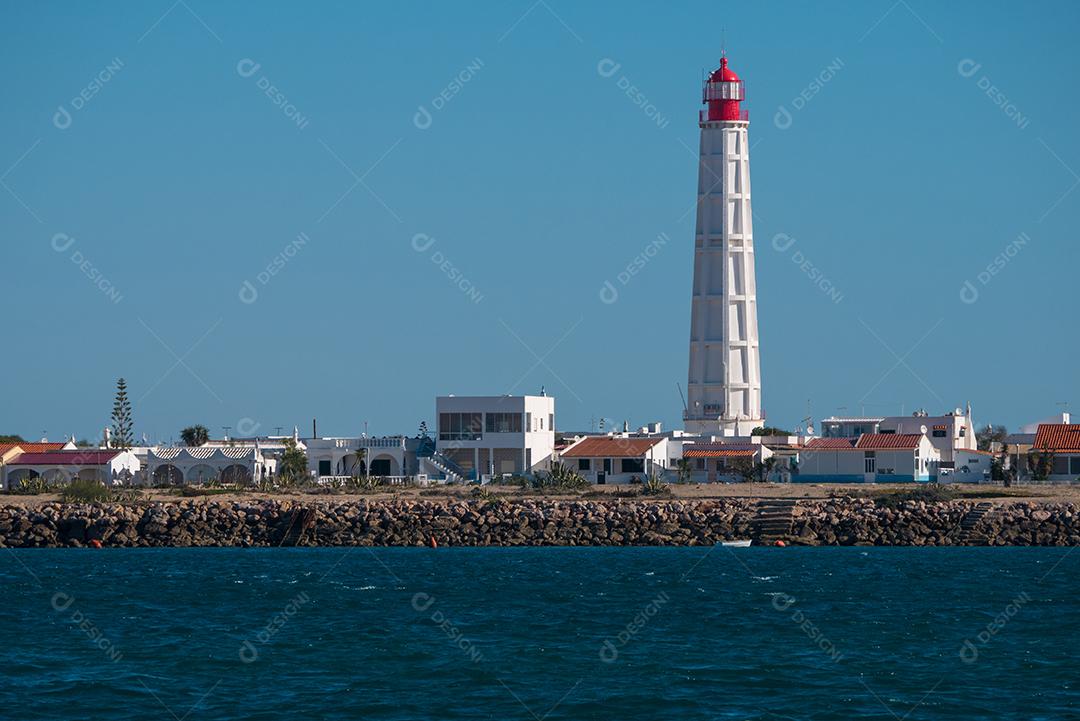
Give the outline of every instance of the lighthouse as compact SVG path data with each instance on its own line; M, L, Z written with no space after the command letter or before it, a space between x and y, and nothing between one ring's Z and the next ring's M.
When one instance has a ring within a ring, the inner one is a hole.
M703 89L704 110L699 111L700 146L687 398L683 424L688 432L725 436L749 436L754 428L763 425L755 271L749 170L748 113L739 106L745 98L743 82L729 66L725 55L718 68L708 76Z

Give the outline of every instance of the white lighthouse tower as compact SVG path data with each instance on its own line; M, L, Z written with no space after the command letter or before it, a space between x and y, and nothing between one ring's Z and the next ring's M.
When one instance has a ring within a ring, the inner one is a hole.
M700 149L687 404L684 419L687 432L729 436L748 436L754 428L763 425L754 254L749 171L748 114L739 107L745 96L743 83L722 57L719 69L710 74L703 88L703 102L708 108L699 112Z

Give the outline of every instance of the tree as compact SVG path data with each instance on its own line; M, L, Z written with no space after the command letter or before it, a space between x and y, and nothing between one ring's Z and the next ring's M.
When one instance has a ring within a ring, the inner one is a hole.
M680 458L676 464L676 468L677 478L679 483L689 483L692 479L692 469L689 459L685 458Z
M119 449L129 449L132 445L132 430L133 426L131 405L127 393L127 387L125 379L121 377L117 382L117 389L111 418L113 434L111 440L111 447Z
M91 448L95 445L87 439L84 438L76 441L76 446L79 448Z
M0 443L20 443L26 441L20 435L16 434L10 434L8 435L0 435Z
M350 470L350 475L357 475L355 472L357 467L363 462L366 456L366 449L362 448L358 448L355 452L356 455Z
M1003 443L1008 434L1005 426L1001 425L995 426L991 424L987 424L976 432L977 446L979 450L990 451L993 443Z
M767 481L769 475L775 467L777 463L777 459L775 456L771 456L756 464L755 465L755 470L759 481L763 483Z
M418 437L423 438L427 438L429 434L428 424L427 426L426 420L422 420L419 425L418 433Z
M197 424L184 428L180 433L181 439L186 446L196 447L206 444L209 440L209 433L207 427Z
M299 448L295 440L291 437L284 440L286 448L278 465L278 474L281 479L289 483L299 482L308 476L308 460L305 452Z
M1027 456L1028 467L1032 474L1033 479L1039 481L1047 480L1053 471L1054 459L1054 454L1049 451L1041 451L1031 450Z
M762 426L756 428L751 431L751 436L788 436L793 435L790 431L776 427L766 426Z
M743 481L748 483L752 483L757 472L754 462L751 458L742 457L734 459L733 463L728 468L736 474L742 477Z

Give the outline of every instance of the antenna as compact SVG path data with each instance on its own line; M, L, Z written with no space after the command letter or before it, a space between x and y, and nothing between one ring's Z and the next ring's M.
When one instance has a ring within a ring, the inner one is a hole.
M222 426L222 427L224 431L224 440L228 441L229 439L229 431L231 430L231 426Z
M275 434L279 436L281 435L281 430L282 432L283 427L279 426L275 426Z
M721 58L726 57L726 27L723 27L722 30L721 54Z
M687 404L686 399L681 388L681 385L678 381L676 384L684 409L684 415L688 413L688 408Z

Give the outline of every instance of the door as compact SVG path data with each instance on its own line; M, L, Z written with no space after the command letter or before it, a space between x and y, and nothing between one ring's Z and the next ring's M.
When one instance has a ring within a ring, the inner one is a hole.
M597 485L606 485L606 473L602 472L597 472Z

